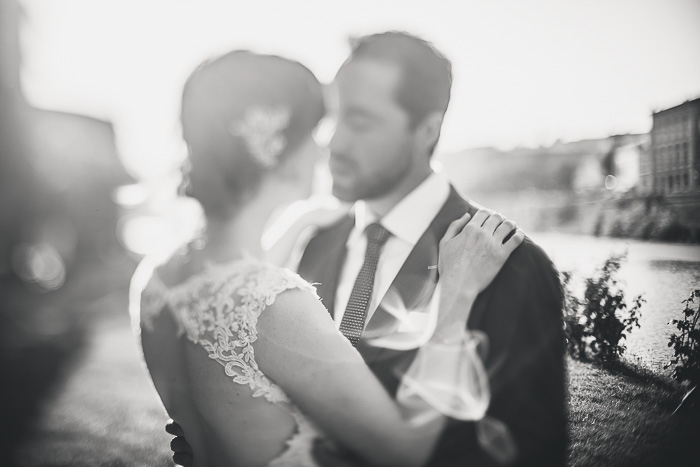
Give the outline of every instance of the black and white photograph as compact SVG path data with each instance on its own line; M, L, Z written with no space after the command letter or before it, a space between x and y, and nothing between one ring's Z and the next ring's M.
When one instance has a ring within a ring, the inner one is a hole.
M255 0L0 0L0 465L14 467L538 467L700 466L700 41L700 3L696 0Z

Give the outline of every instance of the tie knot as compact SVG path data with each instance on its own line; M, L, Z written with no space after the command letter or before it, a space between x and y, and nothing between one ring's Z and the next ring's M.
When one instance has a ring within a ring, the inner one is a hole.
M368 226L365 231L369 243L375 244L380 246L384 244L390 236L390 232L379 223L373 223Z

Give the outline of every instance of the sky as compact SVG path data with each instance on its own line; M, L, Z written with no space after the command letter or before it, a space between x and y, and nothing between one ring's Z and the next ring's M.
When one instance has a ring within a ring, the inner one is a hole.
M22 84L29 101L37 107L79 113L113 122L120 155L130 173L143 180L160 176L178 164L184 154L178 123L180 93L185 80L197 64L209 56L239 48L283 55L303 62L324 82L330 82L349 51L348 37L393 29L406 30L429 40L452 60L454 73L453 94L438 151L453 152L472 147L493 146L501 148L548 145L558 139L570 141L651 130L651 112L700 96L700 0L393 0L304 0L253 0L245 2L224 0L20 0L26 16L21 26Z

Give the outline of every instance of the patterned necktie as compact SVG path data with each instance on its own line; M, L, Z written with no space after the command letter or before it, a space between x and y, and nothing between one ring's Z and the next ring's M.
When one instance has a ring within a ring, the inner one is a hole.
M353 346L357 345L363 331L368 307L372 293L376 269L381 250L391 233L378 223L373 223L367 227L365 232L367 237L367 247L363 264L352 289L348 303L339 328L342 334L349 339Z

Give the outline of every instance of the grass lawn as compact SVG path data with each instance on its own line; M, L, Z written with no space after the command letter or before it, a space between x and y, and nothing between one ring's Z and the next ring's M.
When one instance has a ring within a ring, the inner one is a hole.
M683 397L683 391L670 381L652 375L646 372L639 373L623 368L613 372L601 369L590 364L569 360L570 400L570 450L569 465L574 466L700 466L700 454L696 444L700 439L700 419L682 413L672 414Z
M19 452L22 466L88 467L103 466L170 466L169 437L163 429L166 418L144 369L124 312L96 321L84 351L52 399L46 402L44 414L33 437ZM700 441L700 420L672 414L683 393L669 382L649 376L640 376L630 371L613 374L588 364L570 361L571 442L570 464L574 466L663 465L699 465L688 460L698 458L696 442ZM126 303L111 303L117 309L125 310Z

